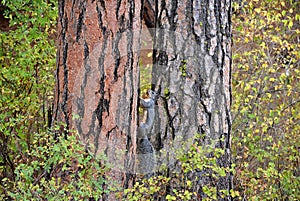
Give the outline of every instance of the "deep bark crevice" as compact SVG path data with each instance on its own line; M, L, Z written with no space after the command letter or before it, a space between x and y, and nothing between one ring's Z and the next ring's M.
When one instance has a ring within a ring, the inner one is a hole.
M79 6L80 10L80 11L77 21L77 27L76 38L76 42L78 42L80 38L82 30L82 28L84 25L84 19L86 11L86 3L85 1L81 1Z

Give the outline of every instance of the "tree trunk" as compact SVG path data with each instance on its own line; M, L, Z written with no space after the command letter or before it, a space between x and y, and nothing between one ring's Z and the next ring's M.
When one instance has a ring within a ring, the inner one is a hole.
M168 150L168 158L159 158L160 162L166 163L170 173L176 169L176 162L170 157L172 150L176 149L194 137L195 133L204 134L203 138L195 139L206 147L213 142L215 147L225 149L225 154L218 159L218 164L222 167L230 167L230 131L231 121L230 116L231 90L230 86L231 48L230 0L213 0L209 1L199 0L165 0L159 1L145 0L145 13L141 12L144 3L137 0L115 1L62 0L59 4L59 43L57 67L57 83L55 97L55 104L52 124L56 122L65 122L67 130L75 129L86 144L91 145L93 151L97 155L103 152L108 156L108 162L113 163L115 168L111 175L125 188L132 186L134 169L134 155L136 151L136 132L138 125L139 70L138 66L141 32L141 18L143 15L148 28L156 27L149 32L154 38L152 81L152 89L162 92L156 108L154 125L151 134L151 142L156 150ZM229 173L224 177L214 179L203 175L210 172L195 172L192 176L199 179L193 182L195 192L199 193L201 197L205 196L202 187L207 184L216 185L218 190L224 189L231 191L231 178ZM170 182L169 190L176 183Z
M156 113L157 115L152 133L154 133L151 140L156 150L165 150L168 154L168 158L161 158L162 163L166 162L170 172L176 169L175 164L170 157L173 153L172 152L189 139L193 138L196 133L205 135L202 139L197 139L202 145L207 146L214 142L214 146L225 150L225 154L218 159L218 164L222 167L230 167L230 135L231 119L230 115L231 93L231 29L230 14L231 4L230 0L213 0L209 1L199 0L164 0L160 1L156 1L156 25L153 56L154 62L152 74L152 83L153 89L160 90L163 98L159 102ZM199 192L200 196L204 197L202 187L207 184L216 185L218 190L224 189L230 191L231 187L231 177L229 172L225 177L220 177L217 181L211 177L204 177L205 172L199 172L192 176L195 178L200 178L200 181L194 182L196 192ZM177 182L170 182L170 190L174 184ZM220 196L217 200L223 200Z
M112 0L108 1L68 0L60 0L59 5L59 39L57 61L57 82L55 96L55 102L53 122L65 122L67 130L77 130L84 143L88 144L95 154L106 153L108 157L108 162L113 163L115 168L112 175L117 182L126 187L132 182L129 174L132 170L132 160L135 149L135 140L138 118L137 114L138 100L139 73L138 62L139 53L141 20L141 2L136 0L120 1Z

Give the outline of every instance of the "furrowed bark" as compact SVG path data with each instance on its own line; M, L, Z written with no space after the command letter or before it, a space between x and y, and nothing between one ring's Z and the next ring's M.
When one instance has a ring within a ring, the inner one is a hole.
M136 151L136 130L138 122L138 109L139 73L138 64L140 41L141 18L143 17L148 28L155 27L150 32L154 39L152 85L152 89L161 93L156 110L151 142L156 150L170 150L178 149L185 141L194 138L195 133L203 134L202 139L195 139L204 146L212 145L225 150L225 154L218 159L218 164L222 167L230 167L230 131L231 121L230 116L231 94L231 43L230 0L213 1L197 0L164 0L160 1L146 0L141 2L136 0L114 1L61 0L59 4L59 42L57 66L57 83L55 95L55 104L52 125L56 122L64 122L68 130L74 129L78 131L83 141L91 146L96 155L103 152L108 156L109 162L117 165L110 175L125 188L130 187L134 180L134 155ZM231 190L231 176L229 172L225 177L215 178L204 176L209 170L194 172L190 177L199 178L193 181L193 189L201 198L205 197L202 187L207 184L216 186L218 190L222 189ZM169 173L178 168L175 161L169 158L166 161ZM219 200L231 199L229 195L225 198L218 197ZM170 182L169 190L177 183Z
M231 163L230 154L230 135L231 119L230 115L231 95L231 27L230 16L231 4L230 0L223 0L219 1L215 0L210 1L198 0L194 1L188 0L163 0L155 2L157 10L156 17L157 29L155 34L154 51L154 62L152 76L153 89L160 90L163 97L159 104L156 121L152 132L156 135L152 140L154 146L156 150L164 149L168 152L177 146L177 148L185 142L192 138L195 133L204 134L203 138L197 140L204 146L209 145L214 141L214 146L225 150L225 154L218 159L218 164L222 167L230 167ZM230 191L231 187L231 176L229 172L225 177L216 179L210 178L202 175L209 172L196 172L191 178L200 178L194 182L194 190L199 193L200 197L205 197L202 188L205 185L210 184L217 187L218 190L223 189ZM168 159L167 161L170 172L176 169L176 165ZM226 198L219 197L218 200L230 199L230 195ZM172 181L169 188L172 189Z
M138 59L139 54L141 19L141 2L133 0L123 1L115 1L61 0L59 4L59 34L57 62L57 82L55 94L55 103L52 126L58 122L65 122L67 130L76 130L85 144L90 145L92 151L97 155L103 152L107 154L109 162L121 165L110 175L124 187L130 186L132 182L131 171L135 149L135 141L137 122L137 107L139 79Z

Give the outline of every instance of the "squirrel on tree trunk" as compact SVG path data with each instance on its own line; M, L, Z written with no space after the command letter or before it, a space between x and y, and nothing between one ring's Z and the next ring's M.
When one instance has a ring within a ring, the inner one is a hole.
M155 157L155 152L153 147L151 143L148 138L148 136L152 136L150 132L153 125L155 114L155 102L158 95L157 93L151 90L148 90L148 92L149 98L145 99L141 99L141 103L142 107L146 109L147 115L146 122L141 124L138 128L137 133L137 164L138 170L137 168L138 173L143 174L151 174L154 170L156 162Z

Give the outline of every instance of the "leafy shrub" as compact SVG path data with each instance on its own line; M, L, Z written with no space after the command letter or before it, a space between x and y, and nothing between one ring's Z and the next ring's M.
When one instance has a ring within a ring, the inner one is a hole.
M0 31L0 40L1 44L0 51L0 59L1 63L0 74L0 164L0 179L7 178L13 180L15 176L14 172L18 163L14 158L25 157L24 153L30 150L34 138L33 133L45 131L47 126L51 120L51 101L53 96L55 60L56 50L53 38L55 37L55 28L57 16L57 8L56 1L52 0L38 0L34 1L28 0L20 0L14 1L3 0L1 14L5 16L9 21L10 27L5 31Z
M0 58L1 62L0 77L0 199L32 200L55 199L61 200L98 198L115 189L114 185L108 182L109 178L103 174L108 170L81 146L73 135L66 140L62 138L55 140L45 125L49 126L51 111L52 91L54 87L55 49L54 43L57 14L57 6L55 0L1 0L5 10L4 14L10 21L10 31L0 31ZM230 192L231 196L239 198L238 190L242 197L251 200L300 200L299 152L300 104L299 36L300 6L298 1L286 0L250 0L234 5L233 26L234 35L233 90L233 136L232 149L236 166L235 191ZM129 200L149 200L162 197L168 200L182 200L199 199L197 192L192 187L197 180L189 176L204 169L210 169L212 178L233 172L231 168L222 168L216 165L218 156L224 154L222 150L204 147L194 144L187 154L178 154L178 171L168 172L168 168L160 170L159 175L146 179L141 179L131 189L127 189L122 196ZM141 90L143 93L150 83L149 68L141 69ZM201 185L206 200L216 199L217 193L213 186ZM170 182L176 182L177 186L170 190ZM220 190L224 197L228 192Z
M33 134L31 148L22 153L27 157L20 156L15 159L18 164L15 169L15 180L11 181L6 178L2 179L4 185L2 198L8 198L16 200L86 200L90 198L97 199L101 197L110 191L113 184L108 182L109 177L103 175L108 171L107 166L102 165L99 161L104 162L106 158L95 159L93 155L85 151L84 146L79 143L80 141L73 135L68 137L68 139L61 137L55 140L52 133L48 132L39 134Z
M53 0L35 0L10 1L2 0L2 14L9 18L10 27L6 30L0 32L1 47L0 52L1 67L0 72L0 167L0 199L31 200L53 200L61 197L65 200L95 197L101 197L108 189L101 188L108 183L105 183L103 173L107 169L100 165L92 155L86 153L74 137L69 137L68 140L62 139L54 140L54 136L47 130L51 120L51 102L53 97L55 60L56 50L54 42L57 14L57 2Z
M222 167L219 162L220 157L223 157L225 153L223 149L215 148L211 145L200 146L197 142L194 142L187 152L183 149L170 150L175 154L177 162L175 167L166 167L162 165L158 172L155 176L148 178L140 178L131 189L125 189L123 197L124 200L184 200L217 200L217 198L223 197L224 198L230 194L233 197L239 197L239 192L231 190L233 191L228 192L228 189L217 189L214 185L206 183L206 180L213 180L218 183L222 180L226 180L228 183L227 176L234 173L234 170L230 167Z
M235 181L236 189L242 192L242 196L254 200L300 200L299 148L300 111L300 72L299 68L300 54L299 36L300 18L300 6L298 1L280 0L267 0L263 1L251 0L234 6L235 13L233 17L234 45L233 72L233 105L232 110L234 119L232 128L233 132L232 150L237 165Z

